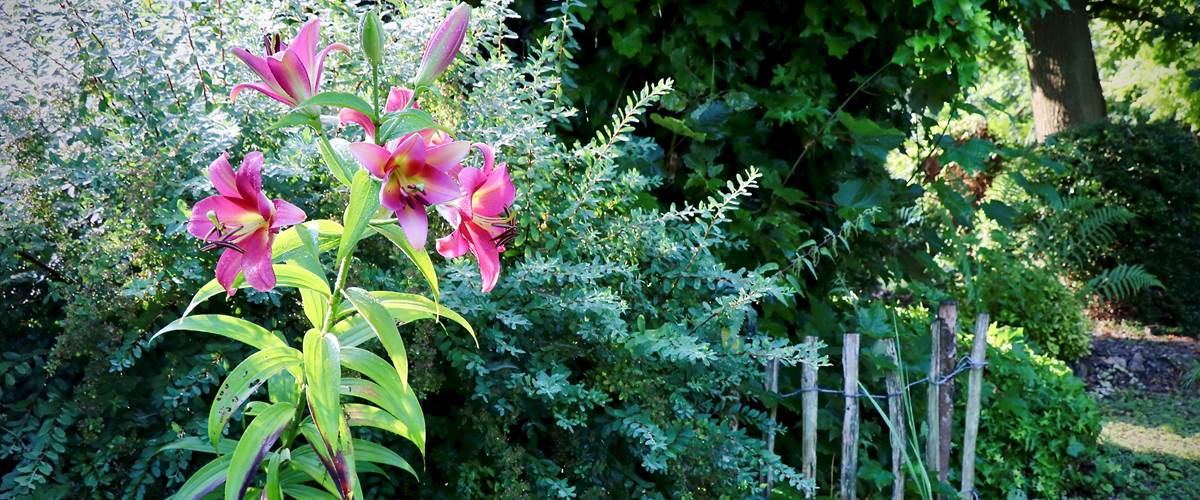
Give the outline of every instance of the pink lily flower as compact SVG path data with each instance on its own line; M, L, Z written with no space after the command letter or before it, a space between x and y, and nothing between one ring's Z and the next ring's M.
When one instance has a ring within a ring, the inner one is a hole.
M499 255L516 235L514 216L509 209L515 197L515 189L504 162L494 167L494 150L486 144L478 143L472 145L484 154L484 168L465 167L457 174L464 196L438 207L439 213L456 229L449 235L437 240L437 251L446 258L452 259L463 255L469 251L475 256L481 272L483 293L491 291L498 281L500 270Z
M373 177L384 182L380 194L381 205L395 214L409 241L416 248L423 248L427 239L428 223L426 207L450 201L460 196L459 187L447 171L460 163L470 150L470 144L465 141L455 141L429 147L417 132L401 138L394 146L386 147L367 142L354 143L350 145L351 152Z
M385 106L384 113L398 112L409 108L420 109L419 105L413 101L414 92L410 89L403 87L391 87ZM375 134L375 125L367 115L352 109L344 108L339 113L340 125L344 126L350 123L356 124L363 128L367 141L373 142ZM450 141L449 135L437 129L427 129L419 132L427 146L439 145Z
M290 45L283 44L278 35L264 37L265 57L257 57L244 49L236 48L232 51L262 79L262 83L240 83L232 89L230 96L235 101L238 93L245 89L254 89L293 108L317 93L325 59L331 49L349 53L348 47L339 43L334 43L317 52L320 24L320 20L315 18L304 24Z
M271 263L273 239L283 227L303 222L307 216L301 209L281 199L269 200L262 191L261 176L263 157L260 152L252 152L245 157L239 170L235 173L224 153L210 165L206 173L219 194L203 199L194 205L188 227L188 233L208 243L201 250L225 249L217 264L216 279L231 297L236 290L232 285L240 270L251 286L260 291L268 291L276 285L276 278Z
M417 86L432 84L440 75L446 71L457 55L465 37L470 18L470 6L464 3L459 3L450 13L447 17L438 27L428 42L415 80Z

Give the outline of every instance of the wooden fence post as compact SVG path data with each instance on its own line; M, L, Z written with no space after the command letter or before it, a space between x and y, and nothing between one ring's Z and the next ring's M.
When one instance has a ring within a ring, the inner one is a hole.
M941 371L941 346L941 322L940 318L934 318L931 326L930 349L930 361L927 404L927 420L926 461L930 470L937 474L940 470L939 431L940 427L939 410L940 396L939 391L940 385L938 381Z
M844 414L842 434L842 453L840 498L852 500L856 499L857 454L859 429L858 376L858 369L860 334L850 333L844 336L843 341L844 407Z
M903 500L905 477L903 468L905 457L906 436L905 421L902 396L903 390L901 375L903 369L903 365L898 353L895 339L889 338L883 340L886 352L895 365L895 369L888 372L886 376L886 387L888 394L888 411L890 444L892 452L892 471L894 478L892 492L892 500Z
M939 480L943 482L948 481L952 435L955 383L944 383L939 389L940 398L939 461ZM940 364L941 376L948 374L954 370L957 364L956 353L958 321L957 301L943 301L939 307L939 316L942 327L940 345L942 352Z
M973 498L974 482L975 450L977 441L981 399L981 388L983 372L983 364L986 359L987 335L989 323L989 317L987 313L979 313L976 320L971 356L972 364L968 387L968 398L966 403L965 432L963 447L962 477L960 494L962 498Z
M802 466L801 471L804 478L815 481L816 463L816 447L815 449L817 418L817 394L815 390L817 386L817 366L813 363L803 363L802 368L802 377L801 381L802 397ZM817 340L815 336L805 336L804 343L811 346L816 344Z

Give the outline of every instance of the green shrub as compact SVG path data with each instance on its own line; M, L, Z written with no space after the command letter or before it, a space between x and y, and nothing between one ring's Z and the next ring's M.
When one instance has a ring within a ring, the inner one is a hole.
M502 286L483 296L474 265L450 262L440 279L447 305L467 315L479 334L479 348L442 324L406 330L411 384L424 403L431 450L419 484L402 476L363 475L364 497L661 496L677 492L736 497L755 493L762 471L772 470L779 482L803 487L794 470L762 447L762 431L770 425L755 388L761 387L762 359L773 356L791 364L808 357L805 351L753 328L755 302L791 294L768 270L728 267L718 254L745 244L727 232L728 220L758 183L755 170L689 204L661 210L648 193L663 182L632 167L647 152L647 141L631 135L643 112L670 87L665 82L637 93L595 138L568 146L552 130L575 111L559 100L560 69L570 65L574 15L559 11L550 37L525 56L490 42L514 37L503 22L513 16L500 1L474 9L472 34L447 82L421 104L468 138L497 144L520 188L516 207L522 234L504 254ZM212 271L181 229L184 218L176 204L204 197L203 167L220 151L277 150L264 167L264 187L313 213L331 213L344 190L314 190L328 185L310 141L283 142L282 134L238 132L268 123L277 104L247 93L231 106L228 87L248 76L235 57L222 58L221 48L258 46L263 22L286 33L314 12L326 20L322 40L354 41L357 14L341 5L314 10L245 1L237 5L129 5L127 10L88 6L47 16L79 33L97 32L98 41L60 47L67 59L84 61L81 80L62 74L52 92L22 94L22 105L2 108L5 131L22 140L4 144L5 179L14 186L0 222L6 241L0 265L23 278L4 282L4 309L21 328L4 337L0 409L0 461L6 465L0 496L163 498L205 459L183 450L155 451L181 436L203 436L207 402L225 373L247 354L231 343L207 335L172 335L148 344L147 337L177 314ZM450 5L432 0L409 10L384 51L388 74L411 74L430 31ZM201 312L235 312L271 330L291 335L303 326L303 318L282 312L294 295L245 291L229 301L210 300ZM367 288L419 286L388 242L367 240L357 253L370 262L352 278ZM324 69L327 89L350 88L360 59L333 55ZM24 7L13 22L34 31L42 15ZM415 464L422 462L412 447L396 439L387 443ZM180 37L184 32L195 42L196 53ZM162 61L189 61L196 63L165 67Z
M976 300L990 315L994 323L1023 328L1029 343L1041 353L1069 362L1085 355L1090 351L1090 331L1088 321L1083 313L1083 304L1074 291L1061 282L1055 271L1002 250L985 249L980 252L981 270L975 281Z
M1088 497L1103 496L1113 490L1106 481L1115 470L1098 453L1097 440L1101 426L1100 412L1082 383L1062 361L1026 349L1021 328L994 327L989 331L988 364L985 370L976 466L978 490L982 498L1061 498L1077 495ZM959 350L970 348L963 342Z
M1055 142L1043 148L1046 153L1066 166L1062 174L1053 176L1061 191L1081 193L1127 207L1136 219L1118 233L1115 243L1103 253L1099 266L1110 266L1114 263L1139 264L1161 281L1164 287L1147 290L1117 304L1131 308L1141 321L1194 331L1189 325L1200 324L1200 289L1194 285L1200 281L1200 184L1200 140L1183 126L1170 123L1153 124L1099 124L1055 135Z

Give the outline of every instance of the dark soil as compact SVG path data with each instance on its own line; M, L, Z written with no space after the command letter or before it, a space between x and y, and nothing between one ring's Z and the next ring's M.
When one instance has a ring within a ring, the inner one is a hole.
M1162 393L1200 392L1200 380L1189 381L1188 373L1194 371L1200 361L1200 342L1196 338L1173 335L1153 335L1143 328L1135 328L1119 323L1099 321L1092 340L1092 351L1090 355L1072 364L1075 373L1083 379L1091 390L1104 395L1116 390L1128 390Z

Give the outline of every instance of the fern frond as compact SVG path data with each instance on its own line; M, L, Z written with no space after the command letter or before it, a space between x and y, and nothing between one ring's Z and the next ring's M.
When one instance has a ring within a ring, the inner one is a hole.
M1131 297L1137 293L1152 288L1163 288L1162 284L1157 277L1150 273L1141 265L1127 265L1123 264L1104 271L1090 280L1085 287L1085 292L1098 295L1106 300L1123 300Z

